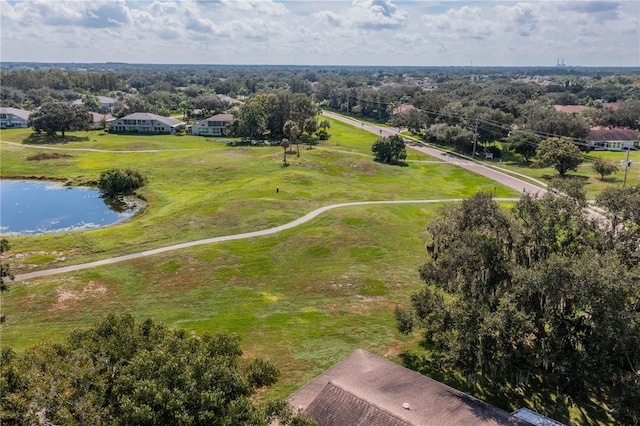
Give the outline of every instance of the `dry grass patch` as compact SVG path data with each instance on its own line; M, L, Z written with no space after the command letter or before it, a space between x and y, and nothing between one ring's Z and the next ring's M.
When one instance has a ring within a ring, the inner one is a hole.
M68 154L53 152L55 153L45 153L41 152L27 157L28 162L29 161L38 161L56 159L73 158L73 156Z

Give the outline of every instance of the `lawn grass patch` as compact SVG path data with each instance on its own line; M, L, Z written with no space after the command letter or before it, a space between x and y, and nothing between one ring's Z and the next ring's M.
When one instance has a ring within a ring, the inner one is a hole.
M423 287L417 269L425 259L425 225L438 214L439 204L357 205L330 210L311 221L273 235L188 248L81 271L14 283L2 299L7 321L2 327L2 344L21 351L45 338L59 342L71 329L85 326L106 314L130 312L138 321L148 317L199 334L224 330L239 333L245 353L271 358L282 370L282 379L265 396L286 397L359 347L398 361L398 355L416 339L402 335L395 329L394 306L409 307L411 294ZM60 147L112 147L119 152L74 151L74 159L27 162L32 149L0 143L3 178L34 174L48 179L91 180L107 167L136 168L150 179L138 193L147 200L147 208L128 222L97 230L11 238L11 263L15 273L36 269L17 256L28 253L48 268L132 253L177 243L268 228L287 223L319 207L340 202L403 199L465 198L480 190L493 192L500 197L516 197L516 192L454 165L412 163L407 167L394 167L373 162L370 148L376 136L332 120L330 142L289 158L290 166L282 169L282 150L278 147L234 147L193 137L89 134L89 141L71 142ZM5 140L19 140L25 132L14 131ZM173 151L141 152L153 147L166 147Z

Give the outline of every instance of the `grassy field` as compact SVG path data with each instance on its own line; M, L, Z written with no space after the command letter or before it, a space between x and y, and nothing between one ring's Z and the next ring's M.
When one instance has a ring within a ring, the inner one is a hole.
M438 214L438 204L360 206L331 210L310 222L276 235L196 247L82 271L15 283L2 298L2 309L8 318L1 330L1 343L21 350L44 339L60 340L72 329L82 326L109 312L130 312L139 319L148 317L198 333L221 330L239 333L247 354L269 357L282 369L282 379L268 395L285 397L359 347L398 361L397 354L415 345L415 338L402 336L394 329L393 308L398 305L408 306L410 294L421 287L417 269L426 258L424 225ZM12 271L18 273L79 263L204 238L259 230L289 222L320 206L349 201L452 198L467 197L480 190L494 191L498 197L512 197L518 194L487 179L447 163L411 162L406 168L373 163L370 148L377 136L332 120L331 140L310 150L300 147L301 157L288 155L289 167L281 167L283 150L278 147L228 147L224 142L196 137L111 135L95 132L71 134L73 142L46 147L71 154L72 158L28 162L25 158L44 149L1 144L2 178L23 177L58 179L74 184L95 181L102 170L112 166L138 168L150 181L140 192L149 206L131 221L102 229L25 237L10 237ZM0 140L19 142L30 135L22 129L0 132ZM71 148L112 150L118 152L62 151Z
M627 151L593 151L583 154L584 161L578 168L577 172L568 172L566 176L577 178L584 182L587 193L587 198L592 199L604 188L609 185L622 185L624 179L625 169L620 163L625 161L627 157ZM503 160L491 160L483 162L516 174L528 176L536 180L548 183L550 179L557 176L557 172L554 168L548 167L540 168L533 165L525 166L523 158L511 152L505 152ZM630 151L629 159L633 162L627 170L626 185L640 185L640 151ZM618 165L618 171L602 180L599 174L594 171L592 165L599 158Z

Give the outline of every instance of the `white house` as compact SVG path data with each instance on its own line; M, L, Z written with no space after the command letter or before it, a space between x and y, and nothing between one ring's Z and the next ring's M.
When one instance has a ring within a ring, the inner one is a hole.
M9 128L13 127L24 128L28 127L27 121L31 113L30 111L9 107L0 107L0 128Z
M173 134L185 128L186 123L170 117L165 117L150 113L142 112L137 112L109 122L109 131L114 133L123 132L152 133L169 133Z
M587 141L588 146L595 150L602 150L617 151L631 149L640 149L640 132L627 128L613 128L593 127L590 131Z
M228 123L232 122L234 119L233 115L229 114L217 114L213 116L195 123L191 128L191 134L194 135L219 136L227 136L227 131L226 127Z

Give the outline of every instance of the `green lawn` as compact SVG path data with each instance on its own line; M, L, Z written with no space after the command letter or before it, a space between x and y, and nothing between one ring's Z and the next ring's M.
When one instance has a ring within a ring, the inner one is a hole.
M21 350L44 339L59 340L71 329L82 326L109 312L130 312L138 319L149 317L198 333L227 330L240 334L247 354L272 358L282 370L282 379L268 395L284 398L357 348L362 348L395 360L400 352L415 345L415 337L403 337L394 328L393 307L409 305L409 295L421 287L417 269L426 258L424 225L438 213L438 204L356 206L332 210L299 227L270 236L190 248L97 268L15 283L2 298L2 308L8 319L2 327L1 344ZM447 163L410 163L405 167L373 163L370 148L377 136L332 120L331 140L310 150L300 147L301 157L288 155L289 167L282 167L281 147L228 147L224 142L197 137L113 135L81 132L70 135L74 141L47 147L62 148L110 149L121 152L64 151L73 158L27 162L26 158L40 149L0 143L3 177L39 177L77 183L94 182L102 170L112 166L136 168L149 177L149 183L140 192L149 206L131 221L102 229L49 235L9 238L12 247L10 260L14 274L115 256L197 239L253 231L286 223L324 205L352 201L450 198L467 197L480 190L494 191L498 197L513 197L518 194L487 179ZM0 132L0 140L22 141L30 132L15 130ZM152 149L172 149L160 152L141 152Z
M585 184L588 199L594 199L597 194L604 188L609 185L622 185L624 178L624 167L619 163L626 160L627 152L615 151L594 151L584 154L585 161L578 167L578 172L569 172L566 176L580 178ZM487 163L507 170L514 173L522 174L546 183L553 177L557 176L557 171L549 167L542 168L531 166L525 166L523 160L519 155L507 152L503 161L497 160L487 161ZM626 185L640 185L640 151L630 151L630 159L633 163L627 170ZM603 179L594 171L592 165L598 157L618 165L618 172Z

